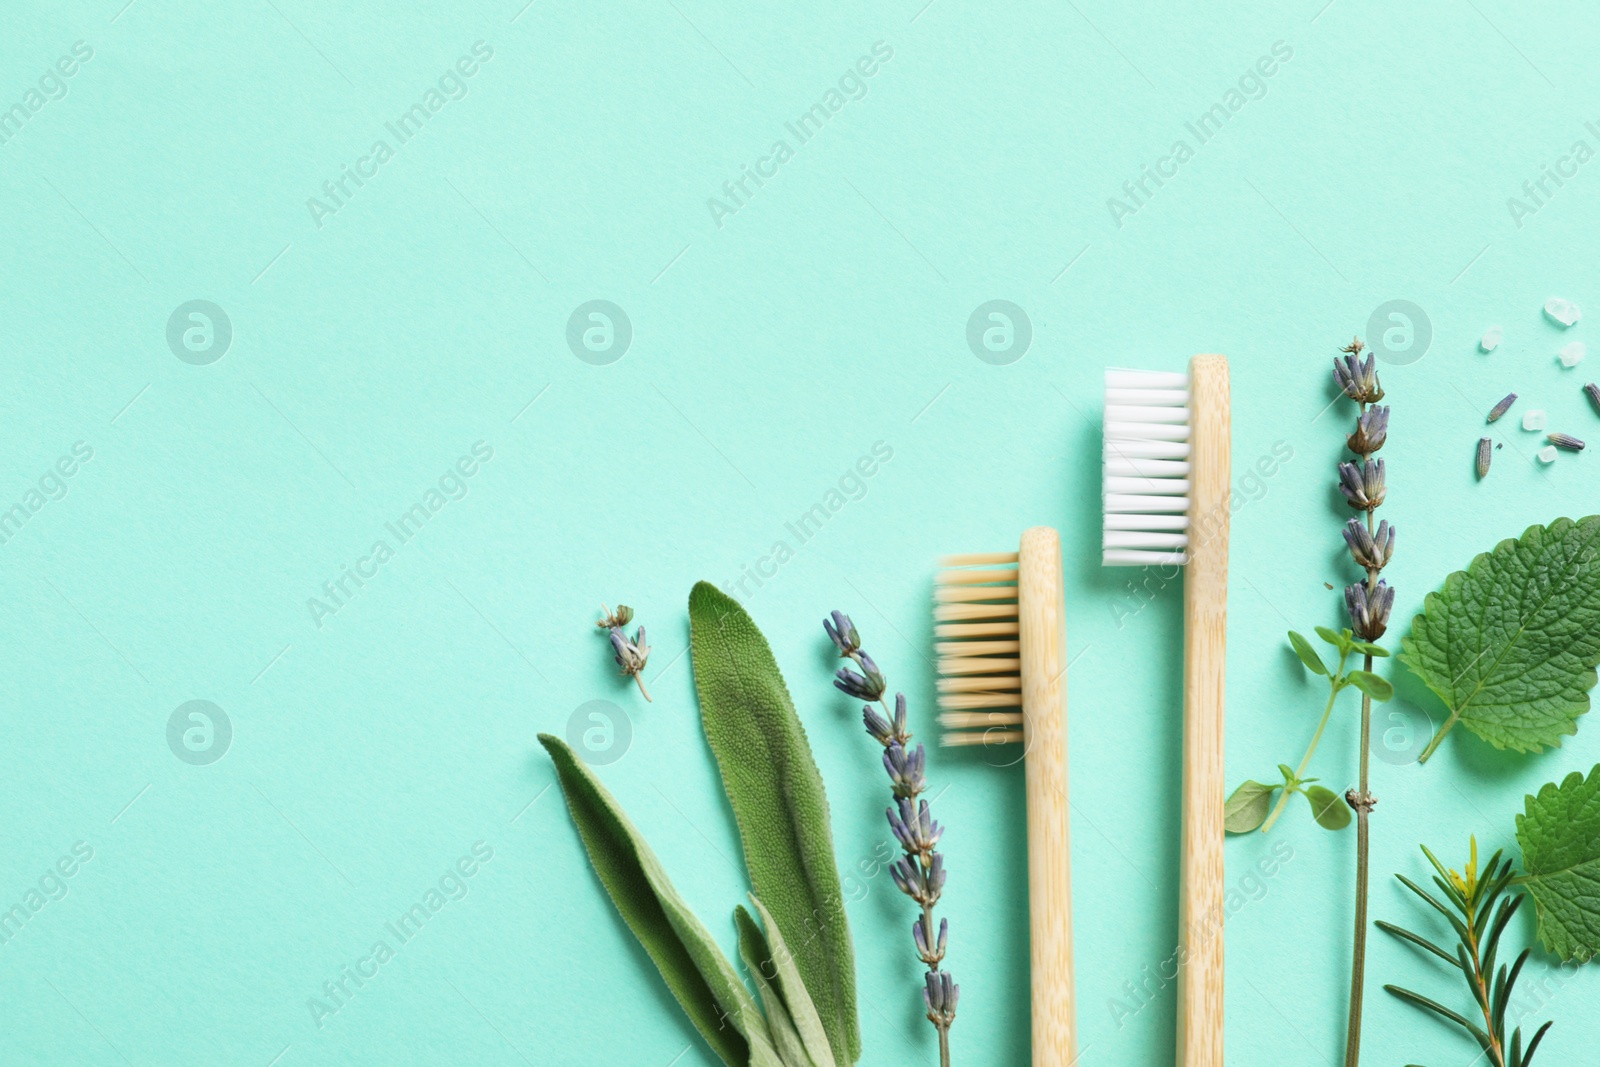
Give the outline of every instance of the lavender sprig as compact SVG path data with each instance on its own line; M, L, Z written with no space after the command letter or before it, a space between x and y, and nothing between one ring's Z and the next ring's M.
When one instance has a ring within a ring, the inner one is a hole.
M1365 645L1362 675L1370 677L1375 655L1387 655L1375 642L1385 634L1396 592L1379 575L1391 560L1394 544L1394 528L1384 521L1374 528L1374 513L1384 502L1387 493L1384 461L1371 458L1385 443L1390 409L1375 405L1384 396L1372 354L1359 361L1364 346L1358 338L1342 350L1345 360L1334 359L1335 383L1360 406L1355 431L1347 437L1348 448L1360 459L1359 473L1354 463L1339 463L1340 489L1352 507L1365 514L1348 521L1343 532L1354 562L1365 571L1365 578L1346 587L1345 600L1353 635ZM1362 694L1358 787L1347 790L1344 798L1357 817L1357 854L1355 922L1345 1067L1358 1067L1361 1041L1369 877L1369 817L1378 800L1369 789L1371 711L1375 692L1382 700L1388 684L1359 684Z
M650 651L643 625L638 627L633 638L629 640L623 629L633 618L634 614L630 607L619 604L614 612L602 603L602 618L595 624L600 628L606 630L615 660L623 674L633 677L641 693L648 702L653 702L642 677Z
M882 762L890 780L894 803L885 810L889 826L904 855L888 867L895 886L921 907L921 915L914 921L912 933L919 960L927 967L922 995L927 1017L938 1033L942 1067L950 1066L949 1033L955 1018L960 989L948 971L941 969L948 941L948 920L940 919L934 936L934 910L946 881L944 858L937 850L944 828L932 817L929 803L920 796L927 789L925 749L920 743L911 748L905 694L896 692L892 711L886 699L887 681L877 665L863 649L858 631L848 616L836 610L822 625L842 658L854 661L859 671L841 667L833 682L840 691L865 702L861 718L868 734L883 747ZM881 712L869 702L879 702Z

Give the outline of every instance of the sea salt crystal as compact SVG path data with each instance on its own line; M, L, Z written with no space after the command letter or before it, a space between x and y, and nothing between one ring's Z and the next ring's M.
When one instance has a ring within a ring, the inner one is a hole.
M1558 355L1563 365L1569 368L1576 366L1583 360L1586 354L1586 345L1580 341L1573 341L1559 349Z
M1544 311L1551 319L1564 327L1569 327L1575 324L1581 317L1581 311L1576 304L1563 298L1552 297L1544 304Z
M1533 409L1524 414L1522 424L1524 430L1533 431L1543 430L1546 426L1547 412L1542 409Z
M1546 464L1553 463L1557 457L1557 449L1553 446L1546 446L1537 452L1537 458L1542 462Z
M1480 342L1480 349L1486 353L1494 351L1499 345L1503 339L1503 329L1499 326L1491 326L1485 332Z

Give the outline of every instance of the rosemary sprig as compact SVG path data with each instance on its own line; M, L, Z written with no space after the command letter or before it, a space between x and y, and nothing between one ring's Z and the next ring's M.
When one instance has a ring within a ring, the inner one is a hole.
M1391 994L1460 1026L1475 1040L1491 1067L1528 1067L1552 1022L1544 1022L1524 1048L1521 1027L1515 1028L1507 1039L1506 1014L1514 985L1531 950L1524 949L1512 965L1496 964L1501 936L1525 897L1520 894L1504 895L1514 876L1513 864L1497 850L1479 875L1476 839L1472 840L1470 860L1462 874L1445 868L1425 845L1421 849L1437 873L1433 880L1446 897L1446 904L1405 876L1396 874L1399 881L1449 921L1458 941L1454 954L1408 929L1380 920L1376 924L1380 929L1437 957L1464 975L1475 1003L1471 1018L1421 994L1393 984L1384 985Z
M896 693L892 712L886 698L887 681L871 657L862 648L860 636L849 616L836 610L822 625L842 658L852 660L861 671L839 668L834 686L852 697L882 705L882 715L869 702L863 705L863 722L868 733L883 747L883 765L891 781L894 805L885 810L891 831L905 854L888 868L897 888L919 905L921 912L911 930L920 961L927 967L922 994L927 1017L938 1033L941 1067L951 1067L949 1032L955 1018L960 989L948 971L941 969L948 941L948 919L940 919L936 936L933 932L934 909L947 879L942 854L936 850L944 830L932 817L928 801L918 798L927 788L925 751L921 743L910 749L911 734L907 726L907 702L903 693Z

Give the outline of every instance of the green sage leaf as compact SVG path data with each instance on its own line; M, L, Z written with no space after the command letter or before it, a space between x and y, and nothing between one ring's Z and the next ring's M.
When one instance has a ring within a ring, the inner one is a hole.
M781 996L797 1033L815 1067L836 1067L826 1031L794 963L793 955L771 915L760 900L752 894L751 901L770 936L770 948L767 955L775 980L775 987Z
M1374 700L1385 703L1393 697L1394 691L1390 682L1374 673L1363 670L1352 670L1346 676L1351 684Z
M1240 785L1227 800L1225 806L1225 830L1230 833L1241 834L1259 829L1269 814L1273 793L1277 787L1264 784L1248 779Z
M1288 635L1291 645L1301 661L1308 669L1319 675L1328 676L1329 672L1320 657L1305 637L1294 631L1289 631Z
M793 949L793 963L817 1010L837 1063L854 1064L861 1054L853 948L834 854L826 793L804 731L767 641L740 604L708 582L697 582L689 598L692 662L706 736L717 762L740 832L752 890L774 917L771 926Z
M1516 817L1516 835L1523 854L1524 883L1536 906L1540 942L1564 961L1586 961L1600 951L1600 803L1600 764L1585 777L1574 771L1559 784L1547 783L1536 796L1525 797L1525 812Z
M1518 539L1508 539L1473 560L1467 570L1450 574L1442 590L1428 595L1398 658L1444 701L1450 716L1420 758L1425 761L1456 723L1498 748L1532 753L1560 744L1562 737L1577 732L1577 718L1588 711L1600 656L1600 515L1575 521L1563 518L1547 526L1532 526Z
M776 971L771 959L771 951L759 926L742 905L734 909L740 955L757 988L776 1051L784 1064L799 1067L814 1067L790 1015L782 995L775 986Z
M677 892L659 862L615 799L564 741L547 733L538 738L553 760L572 817L596 873L617 910L656 965L662 977L710 1048L729 1066L780 1065L760 1011L729 960Z
M1352 814L1343 797L1320 785L1312 785L1305 790L1307 797L1311 804L1313 815L1318 824L1329 830L1340 830L1348 826L1352 818Z

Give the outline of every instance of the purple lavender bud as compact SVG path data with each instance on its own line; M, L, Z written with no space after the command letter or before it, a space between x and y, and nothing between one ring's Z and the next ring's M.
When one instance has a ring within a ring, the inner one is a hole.
M823 624L826 632L843 657L860 650L860 636L850 618L840 611L833 611L830 620L825 619Z
M1369 531L1364 521L1359 518L1349 519L1342 532L1357 565L1367 569L1380 569L1387 565L1393 550L1393 531L1386 520L1380 522L1376 532Z
M1364 582L1354 583L1345 589L1347 608L1355 637L1365 641L1376 641L1385 633L1394 597L1394 589L1381 581L1369 592Z
M835 686L850 696L867 701L876 701L881 697L885 686L882 674L876 674L876 685L873 681L873 675L863 676L848 668L840 668L836 673ZM865 663L871 663L870 659L862 652L861 657Z
M925 977L925 986L923 993L927 1017L937 1028L946 1029L954 1022L959 996L959 986L955 984L949 972L941 971L930 971Z
M919 744L909 753L899 741L891 741L884 751L883 761L892 783L895 797L915 797L926 789L925 766L926 755L923 746Z
M946 881L947 875L944 869L942 853L934 852L931 856L931 862L929 868L924 877L925 885L925 891L929 897L928 901L930 905L936 902Z
M891 877L898 889L920 904L924 903L926 892L920 867L915 861L908 857L903 857L893 862L889 868Z
M1362 403L1372 403L1382 399L1384 394L1378 381L1374 356L1370 354L1364 362L1360 359L1358 346L1353 345L1346 348L1344 358L1334 357L1334 375L1336 383L1348 397Z
M909 797L897 797L897 808L887 808L888 819L892 832L906 853L923 853L932 851L937 845L942 834L942 826L932 818L927 801L921 801L915 810Z
M919 956L924 963L936 968L945 955L948 939L948 919L941 919L937 938L933 945L929 943L923 917L919 917L913 924L913 935Z
M893 738L892 726L872 705L863 705L863 720L866 730L881 744L887 745Z
M1382 406L1372 406L1358 416L1356 432L1347 436L1347 444L1351 451L1364 456L1374 453L1381 449L1385 442L1390 409Z
M895 703L894 728L893 736L903 744L911 739L911 735L907 727L907 702L904 693L897 693Z
M1343 462L1339 464L1340 490L1353 508L1365 511L1373 510L1382 504L1386 491L1384 460L1365 460L1359 468L1355 463Z

